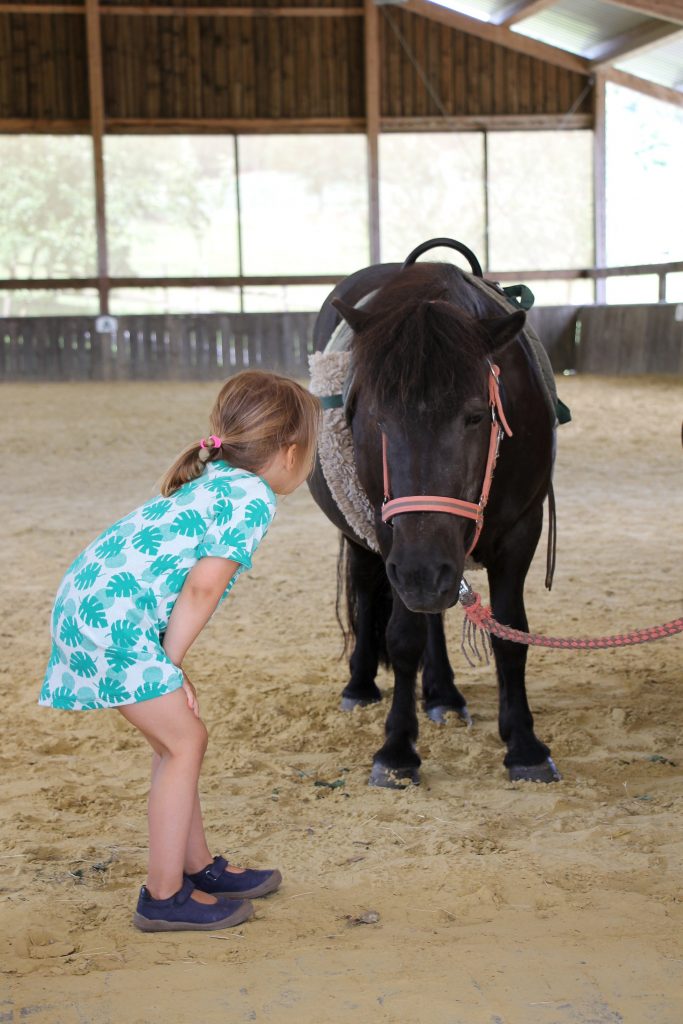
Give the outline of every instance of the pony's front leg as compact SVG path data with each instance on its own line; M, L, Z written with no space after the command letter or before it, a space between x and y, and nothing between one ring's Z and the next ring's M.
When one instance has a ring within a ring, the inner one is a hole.
M503 640L493 636L492 641L499 686L499 730L501 738L507 747L504 764L512 781L521 780L549 782L558 781L561 777L550 756L550 748L537 738L534 731L534 721L527 699L525 677L527 650L525 645ZM542 523L542 506L537 506L506 534L502 550L495 563L488 568L492 613L497 621L523 631L528 631L523 592L525 578L540 535Z
M456 687L454 681L454 673L449 660L445 635L443 614L431 614L426 616L427 622L427 641L424 656L422 683L425 712L429 718L438 724L446 724L446 712L453 711L470 727L472 723L465 698Z
M355 707L380 702L382 695L375 681L380 660L387 661L385 634L388 620L391 613L391 593L382 558L347 539L348 550L347 595L349 625L355 636L355 645L350 660L350 679L342 692L341 707L343 711L352 711Z
M415 691L418 666L426 645L427 627L425 614L410 612L395 594L392 613L387 630L387 647L395 678L392 704L385 726L386 739L384 745L374 754L370 785L399 789L404 781L418 783L421 760L415 746L418 735Z

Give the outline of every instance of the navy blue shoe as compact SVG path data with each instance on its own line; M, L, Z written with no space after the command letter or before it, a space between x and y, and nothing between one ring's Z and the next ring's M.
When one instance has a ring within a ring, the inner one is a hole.
M146 886L142 885L133 923L141 931L150 932L190 930L194 931L213 930L231 927L242 923L253 915L253 907L249 901L245 900L227 905L225 901L219 900L214 904L204 904L190 898L195 887L189 879L185 878L181 889L168 899L153 899Z
M228 862L223 856L216 856L211 864L197 873L184 875L201 891L232 900L261 897L278 889L282 881L280 870L261 870L247 869L239 874L227 871Z

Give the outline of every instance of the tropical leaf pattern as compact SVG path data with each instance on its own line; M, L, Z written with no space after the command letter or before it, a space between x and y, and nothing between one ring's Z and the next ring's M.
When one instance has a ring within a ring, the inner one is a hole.
M118 536L110 536L104 540L101 544L96 547L95 554L104 559L118 556L122 551L126 543L126 538Z
M169 574L166 579L166 586L170 593L179 593L186 579L188 571L186 568L181 568Z
M201 514L196 509L186 509L175 518L171 524L171 528L173 532L187 536L202 536L206 531L207 524Z
M236 559L245 569L266 532L275 510L275 498L264 479L219 461L208 463L201 476L164 499L160 494L108 528L74 560L63 579L53 608L51 654L38 703L69 710L91 710L153 699L182 686L182 672L171 662L160 644L174 606L188 573L199 559L208 555ZM226 597L236 580L234 576L221 600Z
M155 698L169 692L169 687L166 683L160 682L145 682L134 690L134 695L135 701L139 702Z
M245 514L245 522L250 527L258 527L268 523L271 517L270 509L266 502L261 499L255 499L248 504Z
M158 576L164 573L172 571L177 568L181 561L180 556L176 555L165 554L155 559L149 567L149 572L154 576Z
M213 506L211 511L217 526L225 526L230 522L233 516L234 508L233 503L227 499L222 499Z
M68 647L76 647L80 645L83 639L83 635L79 626L76 618L72 616L65 616L62 621L59 633L59 637L62 643Z
M146 527L134 534L132 543L136 549L144 554L157 555L163 538L161 531L158 527Z
M142 630L126 619L118 619L113 622L111 628L111 639L114 646L126 648L131 648L136 646L142 634Z
M135 577L131 572L124 572L112 576L107 585L106 590L107 594L115 598L129 597L139 592L141 586Z
M80 676L91 678L97 674L97 666L91 656L84 651L78 651L72 652L69 662L69 666L71 670Z
M92 627L102 627L106 626L107 622L104 606L98 599L93 596L88 596L81 601L78 614L85 624Z
M74 579L74 584L77 590L81 590L90 589L99 577L102 567L99 562L91 562L78 572Z
M104 650L104 657L109 668L118 671L129 669L137 662L137 653L128 649L124 649L111 647Z
M154 502L144 507L141 514L143 519L155 521L163 518L172 506L172 502L168 499Z

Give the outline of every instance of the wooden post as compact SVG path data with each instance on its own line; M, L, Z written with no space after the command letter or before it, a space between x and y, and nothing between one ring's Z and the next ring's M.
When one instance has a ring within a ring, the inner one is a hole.
M240 173L238 139L237 134L233 134L233 141L234 166L235 176L235 191L237 226L238 264L238 275L241 280L244 276L243 259L242 216L240 184ZM240 313L244 313L244 286L240 283L239 290L239 309Z
M381 110L380 95L380 68L379 15L374 0L364 0L365 79L365 99L367 154L367 166L370 262L374 264L379 263L381 258L379 188L379 137Z
M86 16L90 125L92 137L95 190L95 205L97 248L97 266L100 312L106 315L109 311L109 279L106 232L103 142L105 118L100 16L98 4L98 0L86 0Z
M488 273L490 266L490 202L489 179L489 156L488 133L485 129L482 133L483 143L483 167L484 179L483 183L484 191L484 261L483 270Z
M606 77L598 71L594 79L594 137L593 160L594 198L594 258L596 268L604 268L606 264L606 126L605 109ZM603 305L606 301L606 277L595 277L594 302Z

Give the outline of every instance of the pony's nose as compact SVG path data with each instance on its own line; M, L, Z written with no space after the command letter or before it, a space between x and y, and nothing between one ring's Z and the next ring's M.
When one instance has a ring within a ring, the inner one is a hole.
M413 566L399 565L391 556L386 563L386 570L391 585L400 592L408 592L419 591L441 597L451 592L456 582L456 575L454 567L451 563L446 562L436 566L425 565Z

